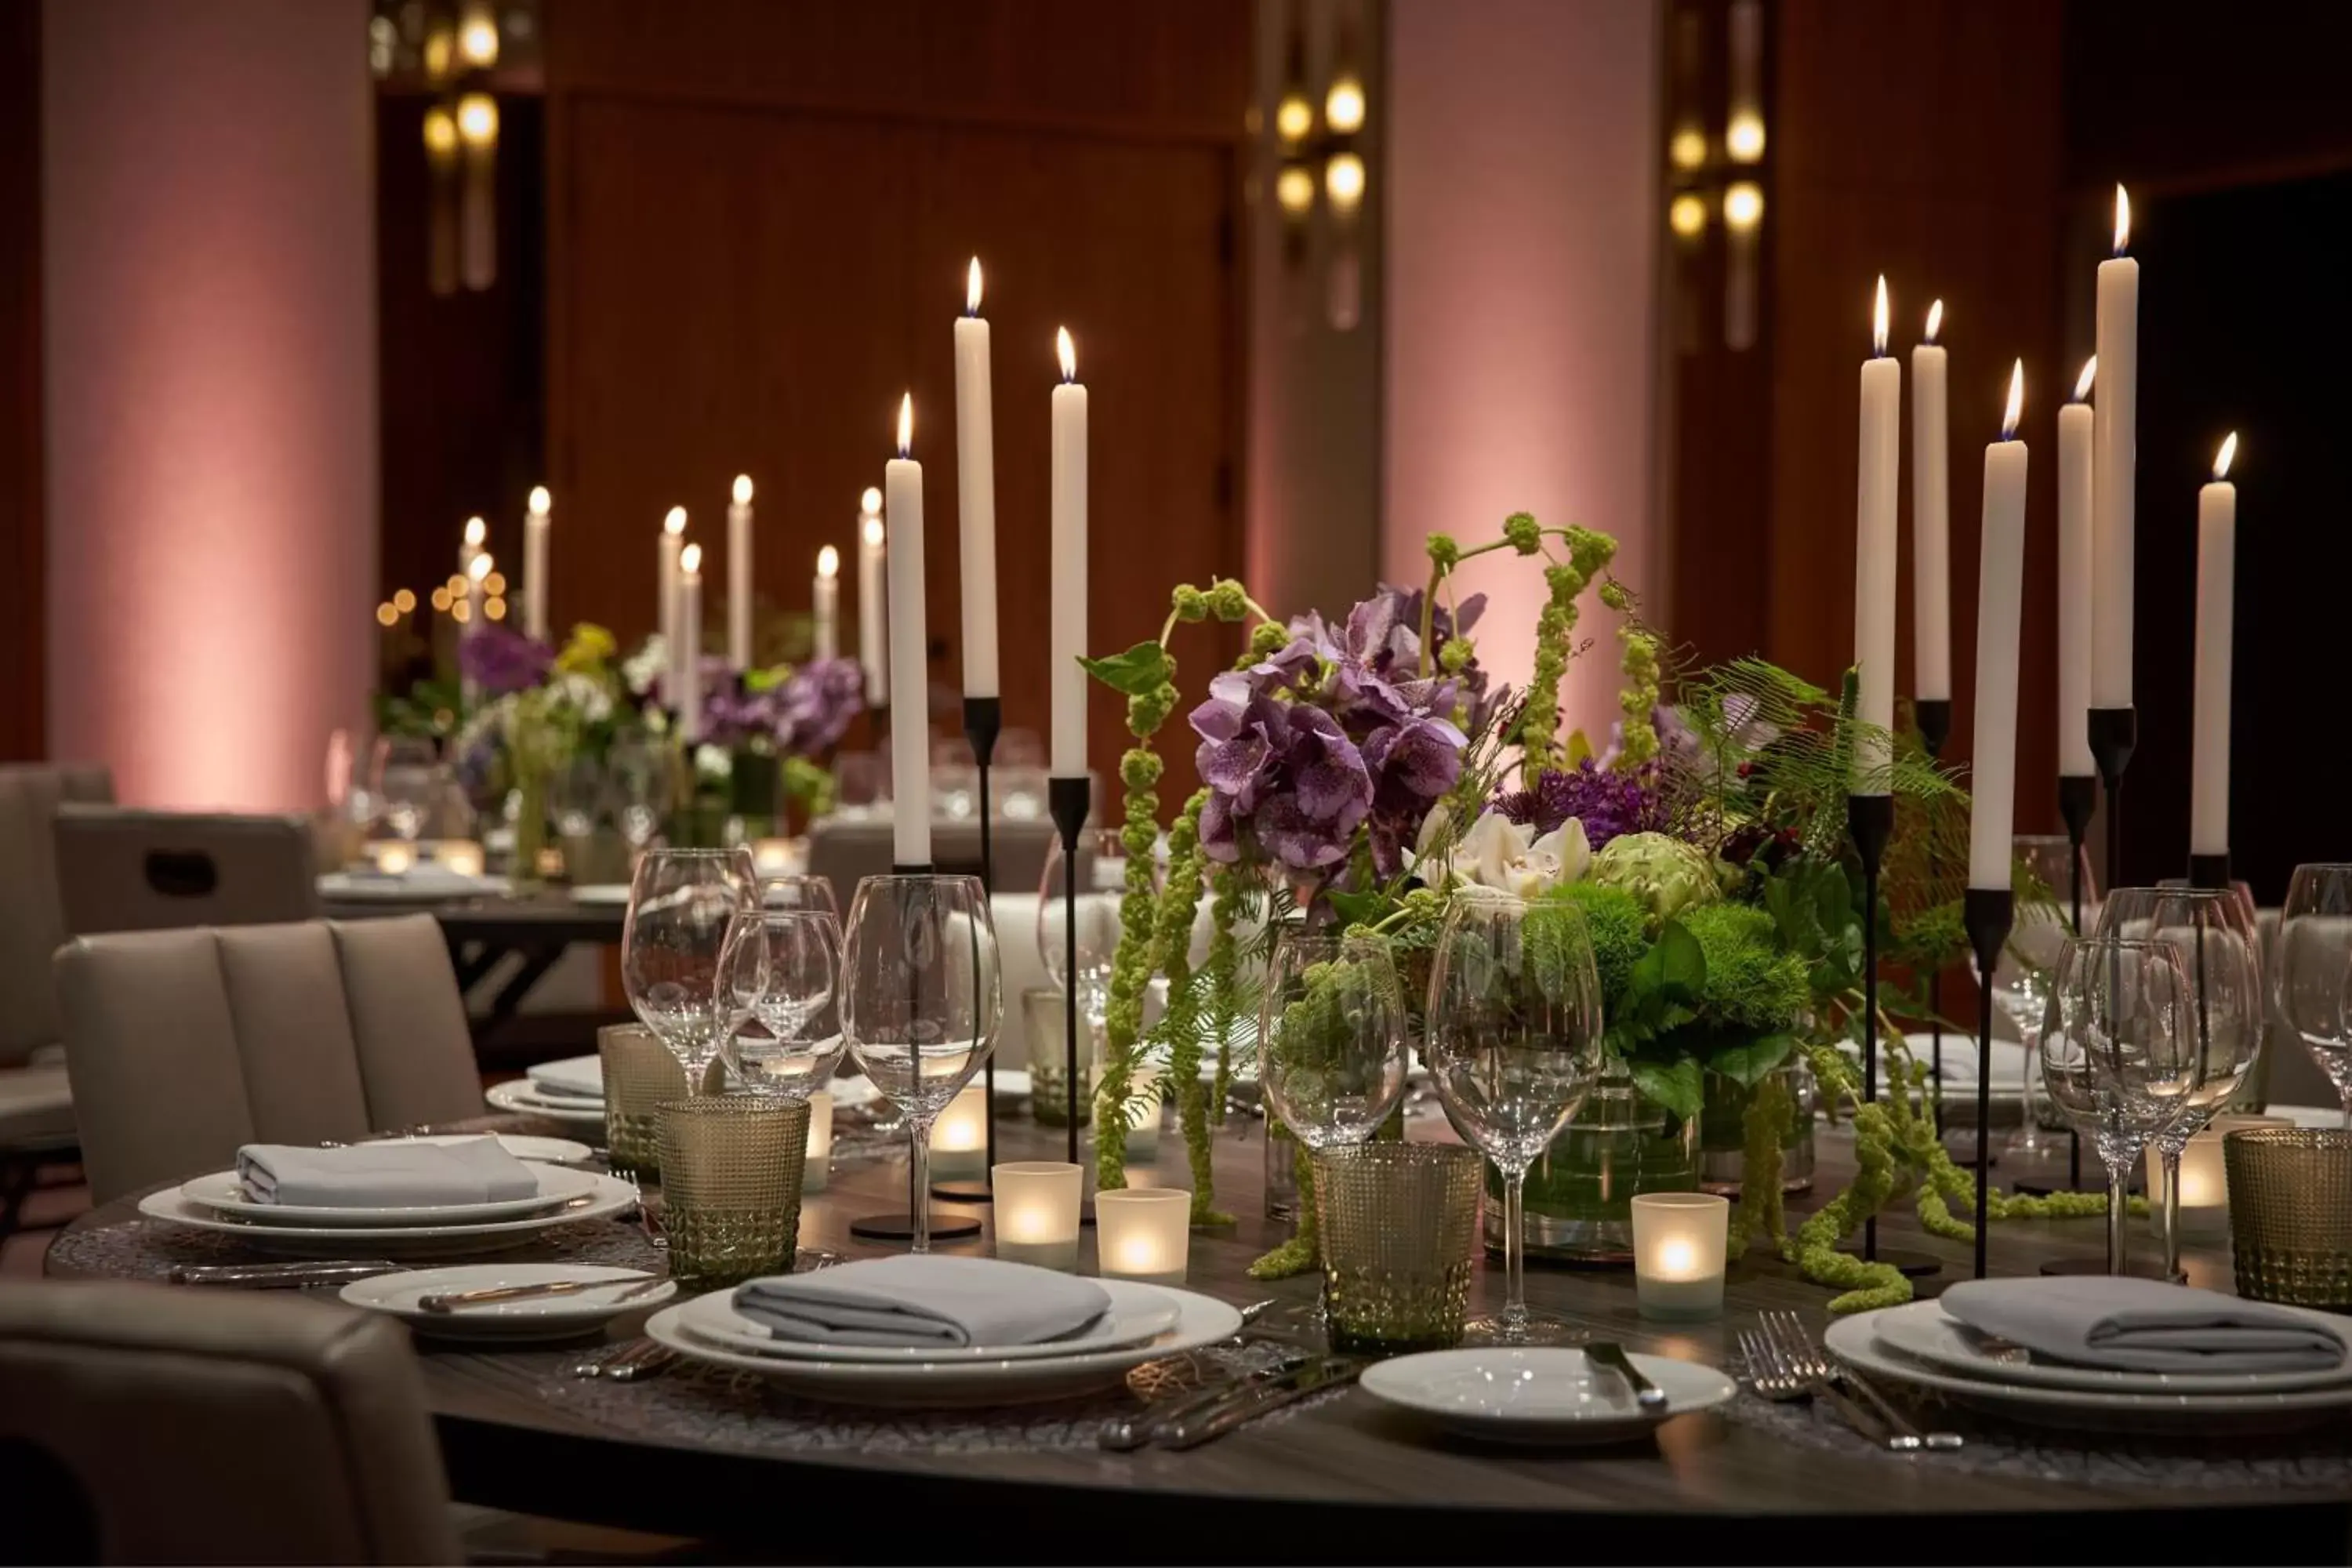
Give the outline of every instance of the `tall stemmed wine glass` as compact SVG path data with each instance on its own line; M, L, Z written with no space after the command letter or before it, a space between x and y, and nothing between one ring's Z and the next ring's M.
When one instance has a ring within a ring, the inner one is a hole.
M930 1125L980 1068L996 1045L1003 1013L1000 957L987 895L976 876L892 875L866 878L858 886L846 929L839 996L841 1027L851 1053L876 1085L902 1109L908 1130L913 1179L912 1252L929 1251L928 1153Z
M2347 985L2352 985L2352 864L2310 863L2295 867L2282 911L2276 958L2276 1000L2280 1014L2336 1090L2344 1109L2346 1128L2352 1131L2352 1020L2346 1008Z
M2101 935L2066 942L2056 969L2040 1043L2044 1080L2053 1103L2092 1142L2109 1176L2107 1272L2126 1273L2126 1184L2132 1166L2148 1142L2178 1120L2202 1077L2192 1017L2192 985L2171 942L2141 937Z
M838 926L841 912L832 880L828 876L802 873L763 878L762 902L769 910L801 910L820 911L831 915Z
M2258 928L2250 898L2237 889L2201 889L2170 883L2158 888L2115 889L2103 903L2095 932L2158 941L2171 945L2189 982L2189 1009L2184 1019L2198 1059L2200 1079L2172 1123L2158 1131L2152 1140L2160 1154L2161 1192L2149 1194L2158 1208L2168 1279L2180 1276L2179 1215L2179 1163L2189 1140L2238 1094L2259 1057L2265 1017Z
M732 1010L721 1055L733 1075L752 1093L773 1098L804 1099L828 1083L846 1047L839 1028L836 998L843 964L840 924L828 910L769 908L739 917L725 967ZM755 1019L765 1033L747 1035L744 1028Z
M637 1019L662 1040L686 1068L689 1094L699 1092L708 1066L733 1028L733 984L726 971L740 921L757 914L758 879L749 849L664 849L649 851L637 860L621 942L624 990Z
M2063 836L2020 835L2012 838L2012 856L2050 895L2050 900L2020 900L2009 938L1995 966L1991 992L1996 1006L2016 1031L2022 1047L2022 1123L2002 1146L2003 1155L2032 1160L2053 1153L2058 1141L2047 1133L2034 1110L2042 1075L2038 1048L2054 966L2066 939L2083 934L2073 925L2073 893L2080 886L2086 926L2096 925L2096 891L2087 855Z
M1405 1001L1390 943L1385 937L1292 930L1281 934L1270 960L1261 1011L1261 1084L1269 1106L1303 1146L1314 1150L1369 1141L1403 1094L1407 1068Z
M1504 892L1475 889L1454 895L1437 942L1428 994L1424 1062L1454 1127L1494 1163L1504 1177L1507 1299L1502 1314L1469 1326L1475 1336L1502 1343L1561 1342L1584 1337L1559 1320L1531 1313L1525 1303L1523 1186L1528 1171L1581 1104L1603 1068L1603 1023L1600 986L1589 931L1574 905L1540 900L1531 904Z

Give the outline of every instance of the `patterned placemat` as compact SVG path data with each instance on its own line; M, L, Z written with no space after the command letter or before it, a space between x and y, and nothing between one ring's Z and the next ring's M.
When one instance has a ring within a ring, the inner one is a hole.
M178 1267L292 1260L289 1253L259 1251L234 1237L173 1225L142 1216L110 1226L62 1233L50 1244L49 1267L79 1274L133 1279L163 1279ZM665 1267L663 1257L637 1226L604 1219L543 1231L523 1244L486 1254L477 1249L463 1254L464 1258L491 1258L497 1260L568 1262L656 1269ZM454 1255L447 1258L415 1257L417 1267L460 1259ZM355 1246L348 1256L365 1256L362 1248Z

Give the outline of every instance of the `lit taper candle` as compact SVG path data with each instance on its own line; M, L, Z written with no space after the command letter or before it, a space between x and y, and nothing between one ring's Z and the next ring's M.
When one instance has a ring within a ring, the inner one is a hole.
M2114 710L2133 707L2132 678L2136 505L2135 494L2138 263L2126 253L2131 227L2127 193L2116 186L2113 256L2097 268L2095 344L2099 373L2094 416L2094 641L2091 703L2097 709Z
M677 605L679 557L688 523L688 513L683 506L672 506L666 514L658 545L657 572L657 628L663 637L670 662L674 669L677 642Z
M730 667L740 673L752 666L752 587L754 579L753 510L753 482L748 475L739 474L733 482L728 516L728 558L727 562L729 652Z
M999 692L991 338L989 323L980 313L982 272L976 257L968 268L967 313L954 321L960 555L959 585L961 605L963 692L968 697L994 698Z
M883 500L879 488L868 487L862 494L858 534L859 563L858 600L860 657L866 678L866 700L868 708L878 709L887 705L889 668L886 611L887 530L881 513Z
M2058 753L2062 777L2094 778L2097 770L2087 735L2092 687L2094 595L2094 413L2088 402L2099 363L2095 355L2084 364L2072 399L2058 414L2059 586Z
M1952 694L1949 596L1948 353L1937 341L1943 316L1943 302L1938 299L1928 309L1924 342L1916 346L1911 356L1913 406L1914 572L1915 698L1922 701L1948 701Z
M1051 775L1074 779L1087 775L1086 675L1078 661L1087 652L1088 574L1087 388L1076 380L1075 346L1066 328L1061 328L1055 342L1064 381L1053 390L1051 414L1051 512L1052 578L1050 644L1051 671Z
M2198 554L2192 731L2191 855L2203 857L2223 857L2229 850L2230 736L2233 639L2234 552L2237 502L2236 487L2227 479L2239 441L2234 431L2224 439L2215 459L2212 481L2200 488L2198 510Z
M678 636L673 692L681 738L690 743L700 740L702 710L701 648L702 605L700 567L702 556L702 546L697 542L682 547L677 582L677 615Z
M1861 367L1855 583L1855 661L1859 674L1858 718L1875 732L1854 748L1851 792L1861 796L1890 794L1888 733L1892 730L1900 447L1901 371L1899 362L1886 354L1890 308L1883 276L1877 279L1873 319L1873 354Z
M818 552L813 589L813 650L814 658L831 660L838 655L839 553L835 546L826 543Z
M546 487L539 486L530 490L524 527L523 605L525 635L543 642L548 639L549 553L551 498Z
M2026 443L2016 438L2023 395L2021 360L2014 366L2000 439L1985 447L1976 651L1977 655L1969 850L1970 888L2002 892L2011 890L2024 533L2029 452Z
M886 465L885 506L892 540L887 556L891 757L895 866L927 868L931 863L922 468L911 457L912 411L910 392L903 397L898 423L898 457Z

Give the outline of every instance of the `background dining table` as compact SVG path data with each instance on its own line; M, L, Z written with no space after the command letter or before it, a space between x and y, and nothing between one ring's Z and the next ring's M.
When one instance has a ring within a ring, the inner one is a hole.
M1789 1561L2343 1560L2352 1523L2352 1456L2341 1426L2216 1454L2210 1476L2197 1447L1988 1426L1946 1406L1918 1412L1972 1433L1970 1454L1895 1456L1865 1446L1830 1418L1741 1396L1724 1412L1674 1419L1642 1442L1597 1449L1499 1447L1437 1435L1358 1389L1319 1397L1192 1451L1102 1452L1090 1439L1104 1404L942 1415L823 1406L772 1394L738 1378L689 1369L635 1384L583 1383L566 1375L583 1348L483 1349L419 1339L420 1360L454 1494L467 1502L808 1557L987 1561ZM1728 1366L1737 1332L1764 1309L1793 1309L1819 1334L1830 1293L1759 1247L1733 1268L1722 1321L1663 1326L1639 1319L1631 1269L1536 1267L1530 1301L1635 1351ZM1316 1278L1261 1283L1245 1271L1288 1227L1263 1217L1263 1122L1236 1120L1214 1142L1219 1201L1239 1222L1192 1235L1189 1285L1236 1303L1276 1298L1269 1332L1304 1331ZM906 1163L871 1146L803 1202L800 1244L852 1258L887 1250L852 1237L850 1219L906 1199ZM1990 1248L1996 1273L2030 1274L2045 1259L2099 1249L2098 1221L2003 1221ZM137 1217L129 1197L78 1219L49 1258L53 1275L139 1272L75 1244ZM1898 1202L1881 1228L1887 1239L1944 1259L1922 1293L1968 1275L1969 1248L1921 1232ZM1059 1158L1062 1134L1019 1118L1002 1121L1002 1158ZM1837 1190L1851 1171L1850 1146L1834 1129L1822 1134L1819 1196ZM2321 1481L2293 1473L2298 1456L2315 1443L2344 1454ZM2227 1289L2227 1256L2192 1248L2192 1277ZM1180 1181L1184 1146L1172 1131L1161 1142L1159 1180ZM646 1313L614 1321L607 1338L634 1338ZM1500 1289L1499 1266L1474 1284L1474 1296ZM2221 1484L2179 1484L2184 1463ZM984 1254L986 1236L939 1250ZM482 1124L534 1131L525 1119L499 1118ZM1413 1135L1446 1135L1441 1120Z

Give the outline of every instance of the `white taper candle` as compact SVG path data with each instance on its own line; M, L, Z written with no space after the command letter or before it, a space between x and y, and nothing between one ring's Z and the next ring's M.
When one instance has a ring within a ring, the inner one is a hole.
M700 563L703 548L698 543L682 548L677 582L677 639L673 691L681 738L689 744L700 739L702 728L701 636L702 614Z
M2198 510L2198 553L2192 731L2191 855L2223 856L2229 851L2230 731L2233 645L2234 550L2237 491L2227 478L2238 443L2234 431L2224 441L2215 459L2213 481L2200 488Z
M829 660L838 657L839 553L835 546L827 543L819 550L813 588L813 652L814 658Z
M657 629L663 637L670 668L675 670L677 640L677 605L679 555L688 518L683 506L674 506L666 513L658 547L657 575Z
M898 457L886 467L886 513L891 536L887 560L894 865L903 868L928 868L931 862L931 839L928 708L922 468L911 457L912 413L910 393L902 401L898 422Z
M1853 766L1852 793L1867 795L1890 794L1888 733L1892 730L1897 542L1896 528L1900 453L1901 370L1898 361L1887 356L1888 301L1883 277L1878 279L1874 313L1874 355L1861 368L1855 577L1855 663L1860 670L1857 717L1880 733L1855 745Z
M1050 771L1053 776L1075 778L1087 775L1087 676L1077 661L1087 652L1088 578L1087 389L1076 379L1075 347L1066 328L1057 331L1057 346L1064 379L1053 391L1051 405L1052 500L1051 698Z
M1952 695L1949 593L1948 353L1936 341L1943 312L1942 300L1935 301L1928 313L1925 342L1916 346L1911 356L1913 426L1914 698L1927 701L1948 700Z
M524 554L522 580L522 604L525 635L543 642L549 637L549 551L551 501L549 490L543 485L530 490L524 527Z
M2014 367L2001 438L1985 450L1976 648L1976 688L1971 777L1969 887L2002 892L2010 889L2016 769L2016 744L2024 534L2029 454L2026 442L2013 438L2021 410L2022 361Z
M860 657L866 678L866 700L869 709L887 706L889 671L885 583L887 554L887 530L880 513L884 499L878 488L868 487L863 493L857 539L859 553L858 601Z
M728 558L727 564L729 647L730 667L740 672L752 667L752 587L754 579L753 510L753 483L748 475L738 475L733 482L728 516Z
M2097 268L2095 342L2099 385L2095 405L2094 503L2094 656L2091 700L2096 709L2119 709L2133 706L2132 679L2136 505L2135 489L2137 359L2139 268L2137 261L2124 253L2129 237L2129 202L2120 184L2116 198L2115 255Z
M960 555L959 582L961 607L963 691L969 697L998 697L999 686L991 342L989 322L979 314L982 275L976 257L970 265L966 314L954 321Z
M2095 777L2096 768L2088 738L2088 711L2091 705L2094 600L2094 413L2087 401L2098 363L2095 355L2084 364L2073 400L2059 409L2058 420L2059 580L2058 584L2059 657L2057 716L2059 772L2063 777Z

